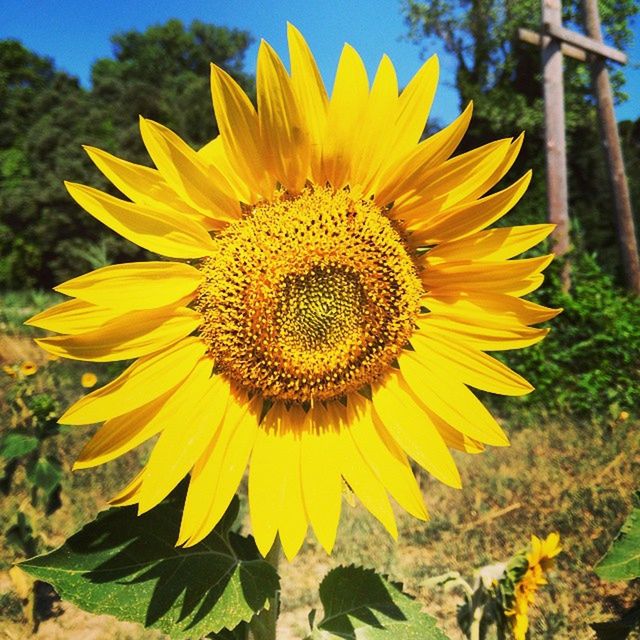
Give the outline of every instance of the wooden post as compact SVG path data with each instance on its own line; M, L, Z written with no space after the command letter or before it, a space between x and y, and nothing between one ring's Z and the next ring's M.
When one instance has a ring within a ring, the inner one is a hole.
M593 55L591 64L593 83L596 95L604 149L606 154L613 191L617 232L628 288L633 292L640 295L640 261L629 190L623 160L617 124L615 117L612 92L605 60L602 56ZM587 33L592 39L602 42L601 28L597 0L585 0L584 4Z
M560 40L546 36L543 38L542 55L543 79L544 86L547 193L550 222L557 225L552 237L554 253L559 256L566 254L570 249L569 232L568 197L566 154L563 74L563 58ZM542 0L542 32L546 32L546 25L561 25L561 0ZM568 273L564 273L564 286L568 288Z

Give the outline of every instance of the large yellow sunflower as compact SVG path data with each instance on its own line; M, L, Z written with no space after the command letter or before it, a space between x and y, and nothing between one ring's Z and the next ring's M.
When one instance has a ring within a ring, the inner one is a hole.
M184 476L191 474L178 544L192 545L204 538L224 513L247 468L251 524L259 549L266 554L278 533L287 557L297 554L310 523L320 543L330 552L335 540L344 482L395 537L397 530L389 496L417 518L428 517L409 459L449 486L461 486L450 448L476 453L486 445L507 446L505 434L467 385L505 395L526 394L532 386L484 351L525 347L542 339L548 330L529 326L553 317L556 312L520 298L540 286L549 257L510 260L546 237L553 228L547 224L483 230L513 207L528 186L529 172L504 190L484 195L509 171L523 140L503 139L451 158L470 121L471 107L438 134L420 141L437 82L438 60L430 58L400 94L391 60L383 57L371 86L359 55L348 44L343 50L330 100L304 38L289 26L290 73L265 41L259 49L257 75L257 111L233 78L213 65L210 84L220 136L196 152L163 125L141 118L141 134L156 169L133 164L91 147L86 152L129 201L77 184L66 184L72 198L92 215L137 245L174 260L109 266L68 281L56 289L74 298L30 319L32 325L64 334L37 340L47 352L63 357L96 362L137 359L120 377L76 402L60 420L67 425L105 423L80 453L76 469L105 463L159 434L145 469L114 500L115 505L137 503L141 514L160 502Z

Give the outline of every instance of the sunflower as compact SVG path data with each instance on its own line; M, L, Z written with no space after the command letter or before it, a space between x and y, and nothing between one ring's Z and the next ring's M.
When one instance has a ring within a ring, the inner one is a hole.
M92 372L84 372L81 377L81 383L82 387L87 388L93 388L97 383L97 376Z
M563 550L559 544L559 535L551 532L544 541L532 534L530 549L526 556L528 566L523 576L516 582L515 586L513 606L504 613L510 620L514 640L525 640L529 624L528 615L529 606L534 603L536 593L539 587L548 584L545 575L553 566L554 558Z
M227 72L212 65L211 88L219 136L196 152L166 126L140 118L141 135L156 169L133 164L89 146L89 157L129 200L67 182L68 191L80 206L115 231L142 247L172 260L107 266L59 285L56 290L73 298L32 318L29 324L64 334L37 340L47 352L67 358L97 362L136 359L120 377L76 402L60 419L71 426L105 422L80 453L75 469L106 463L159 434L147 465L112 502L138 505L140 514L156 506L184 476L190 475L178 543L191 546L204 538L222 517L248 466L248 496L252 528L259 549L265 555L278 535L289 559L298 552L309 526L329 553L335 540L345 485L394 537L398 534L390 497L418 519L428 517L409 459L449 486L461 487L450 449L479 453L486 445L507 446L507 436L467 385L495 393L525 395L533 387L485 351L525 347L541 340L548 330L530 326L553 317L556 312L520 298L540 286L550 256L511 260L546 237L553 228L548 224L484 230L517 203L530 181L530 172L505 189L485 195L506 173L518 154L523 138L503 139L451 158L468 125L472 106L439 133L420 141L437 82L438 59L430 58L400 94L391 60L383 56L371 86L356 50L345 44L330 99L305 40L289 25L290 73L267 43L260 45L257 68L257 109Z
M38 372L38 367L36 363L32 361L28 360L22 363L19 370L22 375L26 377L27 376L31 376Z

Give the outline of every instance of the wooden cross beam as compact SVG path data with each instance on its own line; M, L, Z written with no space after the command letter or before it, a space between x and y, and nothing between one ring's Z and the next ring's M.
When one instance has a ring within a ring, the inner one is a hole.
M640 295L640 261L635 233L631 204L613 106L613 99L605 59L625 65L627 58L624 53L603 43L598 10L597 0L584 0L588 37L563 27L561 0L542 0L542 28L540 33L525 29L519 29L519 38L523 41L541 46L544 88L548 204L550 221L558 225L553 235L555 255L564 255L570 249L564 105L563 70L563 54L582 61L590 61L603 138L614 194L618 238L628 285L633 292ZM563 276L565 288L569 288L569 276L567 270Z

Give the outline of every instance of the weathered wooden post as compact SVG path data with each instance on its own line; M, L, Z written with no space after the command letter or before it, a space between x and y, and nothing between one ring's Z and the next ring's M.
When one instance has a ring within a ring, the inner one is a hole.
M545 115L545 131L547 190L549 221L557 225L552 237L554 253L559 256L566 254L570 249L566 151L563 73L563 58L560 40L543 35L542 46L542 60ZM562 19L561 0L542 0L542 33L546 31L549 25L561 25ZM568 288L568 272L563 275L566 279L564 285Z
M591 68L594 90L596 95L603 142L609 170L614 198L615 216L619 245L628 288L636 294L640 295L640 261L630 196L614 109L612 91L604 57L591 54ZM586 29L589 37L603 43L597 0L584 0Z
M523 28L519 28L519 38L523 41L541 46L544 89L545 121L545 132L549 220L558 225L553 236L555 254L559 256L566 254L570 247L565 136L564 95L562 67L563 53L581 61L591 60L594 87L614 196L615 216L619 245L627 279L628 288L640 296L640 262L629 193L613 106L613 98L605 61L609 60L625 65L628 57L622 52L603 43L601 31L597 0L584 0L588 37L562 27L562 11L561 0L542 0L542 28L540 33ZM563 286L567 290L570 285L568 264L563 274Z

